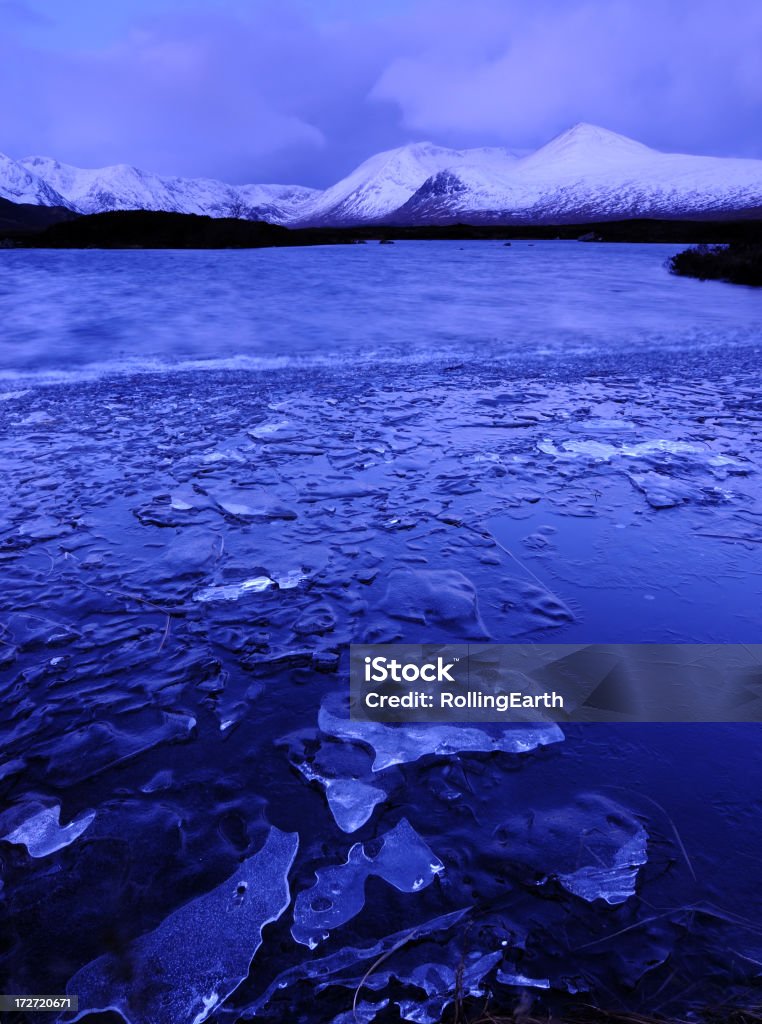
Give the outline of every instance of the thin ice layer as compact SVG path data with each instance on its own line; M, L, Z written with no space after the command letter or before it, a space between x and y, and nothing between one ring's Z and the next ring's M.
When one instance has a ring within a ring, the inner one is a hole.
M512 987L529 988L548 989L551 987L550 980L546 978L533 978L514 971L498 970L496 975L496 979L500 984Z
M31 857L42 858L71 844L89 827L96 815L95 811L84 814L64 826L60 825L60 805L45 807L35 804L33 812L20 823L17 827L0 838L12 844L24 845Z
M332 1024L369 1024L376 1019L377 1014L388 1006L389 1000L385 999L376 1003L372 1003L365 1001L358 1001L356 1005L351 1009L343 1012L333 1019Z
M329 808L339 828L346 833L353 833L369 820L376 805L384 800L387 795L384 790L356 778L328 778L306 763L299 766L301 772L307 780L319 782L324 788Z
M379 852L369 854L363 844L358 843L352 846L345 864L327 867L316 872L316 881L311 889L301 892L296 899L292 934L296 941L313 948L329 935L330 931L355 917L363 908L365 901L365 881L371 875L378 876L402 892L415 892L427 887L444 866L405 818L382 837Z
M401 1018L419 1024L436 1024L443 1019L442 1014L458 995L476 997L483 995L481 984L482 980L502 958L502 951L483 954L478 953L469 955L455 968L447 964L435 963L421 965L413 970L410 975L399 979L425 991L428 998L423 1002L416 1000L401 1000L398 1004Z
M484 994L482 987L483 980L503 958L502 950L486 953L474 952L466 954L450 946L446 954L451 962L433 961L424 961L411 968L393 969L374 973L363 981L363 986L378 991L385 991L394 979L399 986L409 987L424 992L427 998L421 999L417 992L413 998L402 998L396 1003L401 1018L418 1024L437 1024L444 1019L444 1011L459 997L478 997Z
M589 902L601 899L614 906L624 902L635 893L638 870L647 860L647 832L641 828L618 849L614 851L613 861L610 865L594 864L583 867L572 873L558 875L559 881L570 892Z
M271 828L262 850L243 862L238 871L215 889L173 912L153 931L136 939L122 956L104 955L88 964L71 978L66 991L78 994L82 1012L117 1010L129 1024L201 1024L246 978L253 958L261 944L263 926L279 918L290 903L288 874L298 848L298 835Z
M202 603L225 601L237 601L240 597L254 593L260 593L275 588L282 590L292 589L296 587L308 577L299 569L293 569L286 572L273 574L273 576L261 575L234 583L205 587L193 594L193 600Z
M481 752L500 751L514 753L521 753L565 739L562 730L554 723L544 723L506 726L489 732L482 728L429 723L418 725L387 725L376 722L357 722L338 716L333 709L333 702L327 700L320 709L318 721L319 727L326 734L342 740L369 745L374 751L373 771L378 772L396 764L414 762L427 754L450 755L462 752Z
M370 818L376 805L384 800L386 795L384 791L359 780L345 779L326 780L326 795L329 807L339 828L346 833L354 833Z
M267 1007L275 995L305 979L321 979L321 988L331 985L344 971L355 968L360 964L382 957L414 940L441 932L446 933L460 923L471 908L466 907L440 916L413 927L387 935L366 947L347 946L328 956L313 960L306 960L286 970L276 977L265 992L247 1008L247 1016L255 1016Z
M496 832L497 839L505 845L506 857L527 871L527 881L541 884L552 877L570 892L588 902L601 899L612 905L621 904L635 893L638 871L647 859L647 833L633 814L613 801L598 794L581 794L572 803L544 810L533 810L510 816Z

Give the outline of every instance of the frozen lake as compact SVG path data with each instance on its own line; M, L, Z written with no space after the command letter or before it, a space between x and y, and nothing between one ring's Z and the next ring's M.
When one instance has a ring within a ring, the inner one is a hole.
M674 1015L729 998L743 1003L761 957L758 924L747 919L759 889L760 726L582 726L538 734L534 751L516 753L506 732L500 753L416 754L396 731L365 744L340 724L350 641L759 642L762 523L762 293L671 277L663 267L674 246L473 242L234 252L0 252L0 624L0 877L8 920L0 961L12 991L79 992L81 1008L117 1007L136 1024L145 1008L167 1022L236 1018L340 1020L369 965L399 944L361 993L362 1018L438 1021L464 962L471 990L492 991L494 1012L512 1007L524 987L556 1009L573 1000ZM161 1017L151 980L159 968L169 980ZM402 759L374 773L379 748Z

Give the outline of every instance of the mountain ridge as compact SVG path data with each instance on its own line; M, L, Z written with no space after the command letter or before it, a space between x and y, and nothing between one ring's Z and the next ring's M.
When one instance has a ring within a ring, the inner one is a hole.
M251 184L234 186L214 179L161 176L124 164L86 170L39 155L16 160L0 154L0 197L18 203L65 208L81 214L140 209L262 221L289 227L347 227L378 224L443 224L558 223L635 218L758 217L762 202L762 160L665 153L599 126L579 122L531 153L496 146L456 150L421 141L372 155L342 179L322 191L298 185Z

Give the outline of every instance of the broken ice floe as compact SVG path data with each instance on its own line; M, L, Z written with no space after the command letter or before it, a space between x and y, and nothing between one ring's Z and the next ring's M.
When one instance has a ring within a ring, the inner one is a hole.
M394 570L389 574L386 590L378 608L391 618L428 625L445 627L456 632L461 639L489 639L489 634L481 616L476 588L464 574L458 571L402 568Z
M289 425L287 419L273 422L265 422L254 428L250 428L247 432L250 436L256 439L260 439L269 438L273 435L279 433L283 436L285 430Z
M375 1003L360 1001L351 1009L343 1012L333 1019L332 1024L371 1024L375 1019L378 1013L389 1005L389 999L385 999Z
M207 464L213 464L230 461L242 463L246 460L238 452L232 451L225 452L217 450L213 450L204 455L202 461Z
M637 819L621 806L597 794L579 796L573 803L548 810L531 811L510 817L496 831L497 840L503 843L510 860L533 871L535 884L541 884L553 877L571 893L588 902L601 899L613 906L623 903L635 893L639 868L647 861L647 833Z
M562 741L565 735L556 723L543 723L500 727L490 731L478 727L428 723L420 725L387 725L375 722L353 721L335 714L336 702L328 698L320 709L318 723L322 732L339 739L370 746L375 754L372 770L378 772L396 764L414 762L426 755L451 755L463 752L480 752L501 751L511 753L524 753L542 746Z
M428 886L445 867L404 817L393 829L371 844L356 844L351 847L346 861L343 865L331 866L317 870L315 884L308 890L301 892L296 898L292 935L297 942L313 948L328 936L331 930L349 921L362 910L365 900L365 881L371 875L377 876L403 892L416 892ZM379 848L369 853L368 848L379 844Z
M129 1024L201 1024L246 978L253 957L261 945L263 926L279 918L290 902L288 875L298 847L298 836L271 828L263 848L245 861L233 875L216 888L173 912L154 930L134 940L128 951L119 957L107 953L83 967L69 981L66 991L78 994L83 1014L116 1009Z
M140 787L140 791L147 794L151 793L164 791L172 787L174 778L172 771L168 769L164 769L157 772L145 783Z
M578 440L565 440L558 445L548 437L537 443L538 450L560 461L587 460L596 463L608 463L620 460L624 463L635 463L636 470L625 472L633 486L642 492L650 506L656 510L674 507L689 501L701 505L722 503L730 500L734 495L717 487L715 481L724 480L729 476L743 476L749 473L749 463L732 455L716 451L706 446L700 447L690 442L668 439L658 439L629 444L590 439Z
M728 501L732 498L732 494L711 484L698 484L674 478L663 473L651 471L647 472L627 474L634 487L642 493L651 507L657 509L671 508L687 502L691 502L701 505L717 505Z
M567 890L589 902L600 898L612 905L621 904L635 893L638 870L647 860L647 834L641 826L635 834L613 853L613 862L608 866L600 864L588 865L568 874L559 874L558 879Z
M487 954L473 953L464 957L461 963L454 967L448 964L432 963L420 965L401 980L423 990L428 998L423 1003L419 1000L401 1000L397 1003L402 1018L415 1024L439 1024L445 1009L459 997L481 997L484 993L481 985L484 978L502 958L502 952L492 952Z
M194 593L193 600L201 603L216 601L233 601L246 594L253 593L260 593L276 586L275 580L267 576L259 576L233 584L213 586L205 588Z
M235 601L246 594L259 593L275 588L282 590L293 589L309 577L300 570L294 569L281 574L275 574L271 577L264 575L254 577L237 583L212 586L204 588L193 594L193 600L201 603L223 601Z
M126 762L164 743L186 742L192 738L196 725L196 717L180 710L163 710L149 707L114 715L111 721L96 721L72 730L61 739L49 741L37 747L36 753L47 759L47 774L53 777L57 785L70 785Z
M278 994L305 979L315 979L318 991L335 984L348 984L345 972L354 971L359 965L387 955L411 942L442 933L446 934L463 920L472 908L466 907L433 918L412 927L387 935L364 947L346 946L328 956L316 959L303 959L277 976L268 987L246 1010L246 1018L259 1015ZM353 990L357 990L358 984L354 977L351 982ZM379 1007L383 1004L371 1004Z
M386 795L384 791L361 781L349 779L345 780L337 779L335 780L326 780L325 789L329 807L339 828L346 833L355 832L370 818L376 805L384 800Z
M467 930L460 929L445 942L433 940L426 932L414 933L393 945L386 940L389 954L406 947L387 968L378 969L389 957L382 954L371 971L360 975L335 973L317 985L317 992L332 986L342 986L357 994L366 989L375 992L394 991L397 995L396 1003L401 1018L419 1024L435 1024L444 1019L445 1009L459 998L466 997L477 998L483 996L485 979L503 959L507 943L492 932L492 939L497 947L487 951L465 948L463 940ZM482 935L482 942L490 943L490 927Z
M194 509L205 507L210 504L209 499L188 486L184 486L170 492L170 507L175 511L190 511Z
M24 845L32 858L42 858L69 845L85 832L96 817L95 811L85 813L75 818L63 827L60 823L61 805L44 806L36 803L23 808L23 820L12 830L0 836L1 839L13 844Z
M290 508L286 506L273 495L263 490L245 490L232 489L213 493L211 496L220 510L238 520L296 520L296 513Z
M306 738L304 733L298 733L283 738L282 743L290 748L290 761L306 780L317 783L323 788L328 806L339 828L346 833L355 832L370 819L376 806L386 799L386 791L372 781L371 763L369 754L355 745L326 740L321 742L316 752L308 754L305 748Z
M706 455L705 451L689 443L664 439L647 441L634 444L615 444L594 440L571 440L562 442L559 449L552 440L547 438L536 445L542 453L561 458L571 459L581 456L588 456L592 458L607 461L618 456L633 458L639 458L657 453L686 454ZM718 466L729 461L721 456L710 457L708 460L711 465L716 459Z
M548 989L551 987L550 980L546 978L542 979L532 978L519 973L499 969L496 975L496 980L501 984L508 986L525 987L543 989Z
M376 805L384 800L386 795L384 790L355 778L332 778L323 776L310 765L305 763L298 767L304 777L311 781L317 781L323 786L329 808L339 828L346 833L353 833L369 820Z
M364 981L365 987L378 991L385 990L394 979L398 984L426 993L423 1000L418 994L413 998L400 998L396 1003L401 1018L416 1024L436 1024L443 1020L444 1011L458 998L484 996L482 985L485 978L502 958L502 951L483 953L476 951L466 953L452 947L438 953L449 956L449 961L424 961L403 970L391 969L375 973Z

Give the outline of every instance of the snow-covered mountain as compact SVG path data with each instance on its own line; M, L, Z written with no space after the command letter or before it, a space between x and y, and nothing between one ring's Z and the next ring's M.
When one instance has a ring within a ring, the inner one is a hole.
M488 148L465 150L451 150L425 142L382 152L368 159L349 175L324 191L302 211L301 222L313 224L359 224L382 220L394 214L431 178L445 172L482 168L486 174L499 176L516 162L518 155L506 149Z
M502 148L451 150L428 143L417 143L374 155L341 181L323 191L299 186L267 185L230 185L215 180L162 177L124 164L86 171L42 156L16 161L0 155L0 196L17 203L67 207L82 214L118 209L162 210L261 220L289 226L328 225L474 223L564 223L640 217L694 217L747 216L762 217L762 160L691 156L659 152L629 138L588 124L578 124L529 155Z
M128 165L117 165L96 169L82 169L40 156L26 158L20 161L21 166L43 179L62 196L70 207L80 213L92 213L122 209L164 210L185 213L205 214L215 217L235 217L279 223L293 216L301 205L318 194L317 190L299 186L263 185L232 186L212 179L190 179L162 177Z
M117 165L95 169L82 169L42 156L27 157L17 162L0 154L0 196L13 201L52 206L63 206L82 214L124 209L165 210L174 212L204 214L216 217L236 217L280 223L295 217L300 207L320 194L317 190L299 186L273 185L252 185L234 186L211 179L190 179L163 177L126 165Z
M16 203L49 206L68 206L66 200L47 182L37 175L31 172L21 164L0 153L0 197Z
M499 174L480 165L450 168L426 180L412 197L394 213L392 220L398 223L494 222L557 223L645 217L699 217L762 213L762 160L705 157L662 153L616 133L586 124L578 124Z

